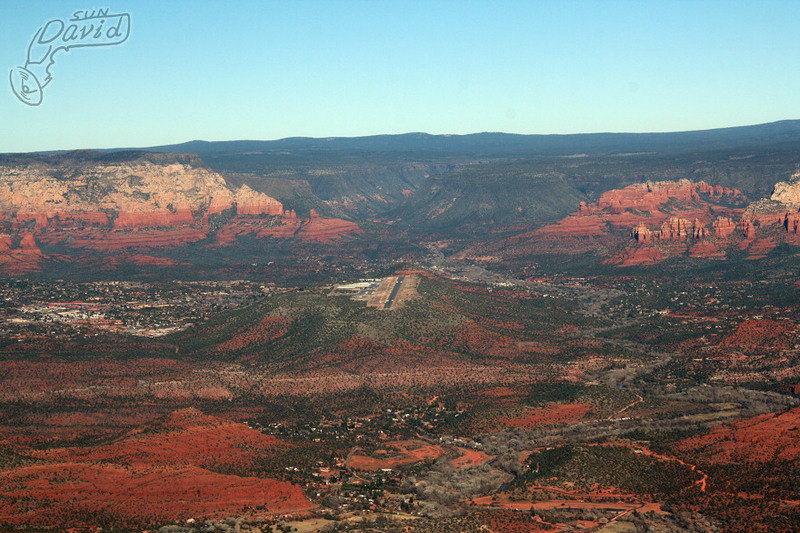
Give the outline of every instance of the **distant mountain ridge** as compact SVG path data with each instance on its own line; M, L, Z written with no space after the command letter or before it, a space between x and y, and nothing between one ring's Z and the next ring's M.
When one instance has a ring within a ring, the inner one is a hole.
M751 200L763 199L759 213L769 207L774 187L800 171L800 119L760 125L691 132L636 134L524 135L489 133L454 136L417 134L322 139L296 138L273 141L201 141L143 149L17 154L0 154L0 251L17 270L35 268L53 254L73 259L77 253L96 258L118 251L171 250L169 259L221 265L230 257L281 258L313 249L332 254L326 246L366 232L365 247L379 241L397 250L429 238L475 239L478 244L502 234L533 231L575 213L580 203L593 204L608 192L647 182L686 180L740 191ZM712 220L675 212L669 214L689 221L680 226L695 227L694 217L707 226ZM632 225L612 235L630 244ZM496 255L493 250L478 246L479 255ZM647 223L648 232L661 231L660 225ZM772 240L778 245L788 238L782 233ZM401 244L393 235L413 235ZM694 255L712 254L708 245ZM780 205L776 215L786 216L786 208Z
M313 209L326 216L361 219L370 218L402 219L415 225L443 227L469 222L500 223L554 219L570 213L578 200L596 200L603 191L650 179L658 181L685 177L736 188L755 199L769 193L775 182L794 172L800 149L800 119L765 124L694 131L658 133L598 133L563 135L531 135L500 133L479 133L464 135L437 135L414 133L346 138L342 137L318 138L297 137L268 141L198 141L145 148L155 152L196 153L212 169L224 175L232 183L248 185L303 213Z
M424 133L391 134L355 137L332 137L324 138L294 137L275 140L193 141L170 145L153 146L139 149L161 152L208 154L262 152L286 150L315 151L384 151L459 152L498 154L555 155L597 154L639 152L675 153L693 151L741 148L766 144L798 143L800 147L800 120L785 120L763 124L677 132L631 133L526 134L488 132L458 135L435 135Z

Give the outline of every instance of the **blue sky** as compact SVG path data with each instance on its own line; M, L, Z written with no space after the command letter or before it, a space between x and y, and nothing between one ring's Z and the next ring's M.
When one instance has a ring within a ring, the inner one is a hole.
M0 152L154 145L192 140L271 139L292 136L349 136L416 131L451 133L498 131L522 133L564 133L610 131L670 131L750 124L800 117L800 2L612 2L558 2L314 1L250 2L113 0L96 5L69 0L60 2L1 0L0 66L5 74L0 87ZM76 10L102 7L132 15L131 36L123 45L59 52L40 107L25 106L14 97L8 80L11 69L24 63L28 43L38 28L52 18L67 18Z

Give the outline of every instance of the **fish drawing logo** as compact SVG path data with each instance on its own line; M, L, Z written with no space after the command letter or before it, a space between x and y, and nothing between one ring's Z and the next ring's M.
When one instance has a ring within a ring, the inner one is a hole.
M39 106L43 100L43 90L52 80L51 68L55 63L55 55L60 51L68 51L74 48L106 46L118 45L126 41L130 34L131 18L129 13L111 14L108 8L100 9L75 11L68 20L54 19L48 21L36 31L28 46L25 64L11 69L9 77L12 92L21 102L30 106Z

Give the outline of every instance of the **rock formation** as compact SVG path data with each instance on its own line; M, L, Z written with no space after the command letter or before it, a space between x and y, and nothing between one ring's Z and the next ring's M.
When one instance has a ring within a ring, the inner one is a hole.
M795 210L800 209L800 171L791 176L791 180L787 182L779 182L775 184L770 200L773 202L777 202Z
M305 224L303 224L297 234L300 239L308 241L326 242L337 239L343 235L363 233L356 223L340 219L330 218L322 218L312 210L312 214Z
M283 206L280 202L245 185L233 191L222 176L206 168L196 156L175 154L119 154L115 157L96 154L74 153L60 156L22 157L0 165L0 210L9 214L19 226L34 221L36 230L77 222L100 226L109 225L108 213L112 214L115 228L158 227L194 224L205 217L234 208L239 216L284 216Z
M700 240L705 238L708 234L708 230L706 226L700 223L700 221L695 217L692 227L692 235L695 240Z
M140 154L114 158L99 155L70 154L23 159L0 165L0 209L8 213L14 213L27 219L35 219L38 227L44 227L51 220L63 214L68 218L90 213L89 221L98 223L97 213L119 212L141 213L169 211L173 213L180 211L196 212L207 210L215 196L230 197L230 192L224 178L206 168L195 156L164 154Z
M655 264L665 259L666 255L662 251L655 247L651 246L637 246L627 249L620 254L606 259L604 263L609 264L613 264L621 266L633 266Z
M113 225L114 229L146 227L164 227L185 225L194 223L194 217L189 209L184 208L173 211L166 209L161 209L150 211L120 211L117 216Z
M739 223L738 227L742 234L746 239L751 240L755 238L755 228L752 220L748 217L743 217Z
M23 235L17 248L13 247L12 237L7 234L0 234L0 272L16 275L25 274L40 270L41 263L47 259L46 255L42 253L38 246L35 238L33 234L29 232Z
M800 227L800 212L787 212L784 216L783 225L786 230L790 233L794 233L795 234L799 233Z
M647 226L643 224L638 224L632 231L632 235L635 240L639 243L647 243L652 241L653 232L647 228Z
M695 183L687 180L640 183L616 190L604 192L596 203L580 202L573 214L551 224L507 237L499 242L462 252L463 257L513 258L521 255L552 254L570 255L592 253L604 255L604 262L622 266L652 264L677 255L711 259L723 259L735 248L746 252L748 260L764 257L783 242L800 246L800 171L790 182L777 184L772 198L749 203L740 191L703 182Z
M242 216L257 216L261 215L276 216L284 216L283 205L278 201L262 193L255 191L246 185L242 185L236 192L234 199L237 215Z
M28 254L38 255L42 255L41 251L37 245L34 235L31 233L26 233L21 240L20 244L20 248L23 253Z
M770 198L757 201L750 205L747 210L747 216L754 220L758 221L761 226L768 226L774 224L782 225L788 232L793 234L797 233L797 226L798 210L800 210L800 171L792 175L789 181L776 183Z
M662 240L674 240L685 241L688 235L692 234L692 227L690 222L685 219L677 217L671 217L662 224L660 229L659 238Z
M715 237L723 239L728 238L735 231L736 227L736 223L729 217L717 217L714 221L712 225L714 232Z
M608 210L612 212L633 209L640 211L656 211L662 205L671 199L686 201L698 200L703 195L716 199L727 197L734 199L744 199L740 191L719 186L712 186L704 182L694 183L687 179L682 179L678 181L668 181L650 182L632 185L624 188L605 192L601 196L596 205L597 210ZM586 206L587 213L592 210L592 206Z
M6 232L0 239L0 252L7 252L0 270L10 271L9 264L19 262L19 256L43 256L36 243L90 249L101 252L178 247L212 237L215 232L223 232L216 241L231 244L236 242L236 235L250 233L259 238L275 237L324 242L335 240L343 235L362 232L358 226L345 220L323 218L313 211L307 220L299 220L294 210L285 210L281 202L246 185L233 190L221 175L207 168L195 155L130 152L110 154L88 152L73 152L59 155L11 155L0 160L0 232ZM219 225L233 225L235 231L224 232ZM22 239L20 248L15 249L11 243Z

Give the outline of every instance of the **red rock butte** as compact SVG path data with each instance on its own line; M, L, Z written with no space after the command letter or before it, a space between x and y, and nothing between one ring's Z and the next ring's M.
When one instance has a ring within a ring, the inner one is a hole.
M567 238L573 250L606 249L608 254L603 262L623 266L654 264L677 254L683 254L697 258L722 259L726 257L726 249L734 245L748 252L748 258L761 258L777 245L776 239L762 235L771 226L782 226L789 241L800 234L800 211L778 201L787 198L800 204L800 180L792 185L780 183L770 200L769 209L757 208L759 201L749 206L740 190L682 179L678 181L664 181L641 183L603 193L596 203L580 202L575 213L557 222L513 238L515 247L521 242L532 243L546 239L563 239L546 249L556 251L567 246ZM633 243L620 252L611 237L626 231Z
M362 233L355 223L340 219L320 217L313 209L306 219L299 218L294 210L285 209L281 202L246 185L233 190L222 176L206 168L196 156L173 154L138 154L131 158L106 159L95 155L68 154L64 156L29 158L13 164L0 164L0 229L5 235L0 241L0 270L10 273L26 272L38 269L42 261L48 259L39 250L39 245L62 245L75 249L85 248L100 252L113 252L126 249L175 248L216 236L216 243L235 244L237 236L248 234L258 238L284 238L304 241L333 242L347 235ZM211 218L223 217L224 226L212 225ZM14 248L12 242L21 240L20 248Z

